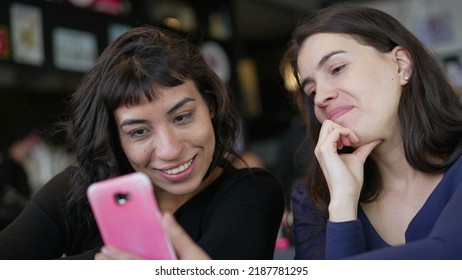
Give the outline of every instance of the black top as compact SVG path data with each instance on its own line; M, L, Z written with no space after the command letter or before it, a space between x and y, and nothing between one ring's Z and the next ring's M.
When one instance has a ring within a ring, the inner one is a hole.
M236 170L228 167L218 179L207 188L181 206L174 214L177 220L197 243L214 259L272 259L277 234L281 221L284 207L283 194L279 181L272 174L265 170L256 168ZM100 235L97 229L85 233L66 230L65 217L63 213L63 201L62 196L69 185L69 177L70 167L56 176L41 189L16 220L0 233L0 259L54 259L58 258L79 259L94 259L94 255L98 252L103 243Z
M0 231L15 219L24 208L30 199L31 190L28 181L28 177L26 171L22 165L11 158L6 154L0 154Z
M5 154L4 155L0 154L0 187L3 187L7 185L10 185L15 188L18 193L19 194L28 199L30 197L31 191L28 181L28 177L26 172L23 166Z

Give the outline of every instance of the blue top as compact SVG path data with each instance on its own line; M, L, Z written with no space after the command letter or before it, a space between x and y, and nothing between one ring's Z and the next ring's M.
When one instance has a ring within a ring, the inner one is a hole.
M341 259L345 258L364 259L462 259L462 156L446 171L441 181L416 215L411 221L405 233L406 245L392 246L385 242L375 230L360 206L357 220L342 222L330 222L313 208L307 197L307 193L301 183L296 183L292 195L292 202L294 221L295 259Z

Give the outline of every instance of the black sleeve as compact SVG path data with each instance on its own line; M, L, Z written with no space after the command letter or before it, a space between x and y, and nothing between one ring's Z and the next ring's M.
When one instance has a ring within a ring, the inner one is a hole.
M12 223L0 232L0 259L27 259L31 260L38 259L52 259L60 257L63 252L65 239L63 233L53 220L33 201L32 201Z
M63 185L67 183L67 176L66 172L62 172L51 180L35 195L33 199L12 223L0 232L0 259L52 259L61 257L64 252L66 244L66 236L64 228L64 222L61 205L60 195Z
M255 170L244 177L234 182L220 193L218 199L214 200L209 225L206 231L198 243L213 259L272 259L276 240L284 209L284 200L282 188L279 181L269 172L261 170Z

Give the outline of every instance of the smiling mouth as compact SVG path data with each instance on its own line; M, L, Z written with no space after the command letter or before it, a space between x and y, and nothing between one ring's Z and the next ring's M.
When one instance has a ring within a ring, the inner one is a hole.
M345 106L343 107L342 107L335 109L328 113L328 114L327 118L335 122L336 120L345 114L349 112L352 108L353 107Z
M171 175L175 175L183 172L189 168L191 166L193 159L192 159L187 162L175 168L162 170L161 171L166 174Z

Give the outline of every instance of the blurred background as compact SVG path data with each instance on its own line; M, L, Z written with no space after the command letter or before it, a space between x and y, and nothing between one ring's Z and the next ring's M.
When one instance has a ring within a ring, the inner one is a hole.
M0 0L0 143L2 153L17 139L19 128L33 127L41 131L41 141L30 141L27 157L21 161L27 173L32 195L54 175L72 161L72 155L67 153L63 146L60 134L51 134L56 123L64 119L65 98L72 94L84 74L91 66L107 44L127 29L142 24L158 25L186 34L201 46L206 59L217 73L227 84L235 96L243 116L243 134L239 148L252 154L258 158L258 164L265 166L279 175L288 190L293 181L303 170L304 162L303 157L296 157L296 151L304 134L300 118L290 104L289 93L296 91L292 80L283 78L279 73L279 61L293 29L302 15L333 4L346 2L378 8L395 16L428 45L439 59L456 87L462 87L461 61L462 49L462 2L455 0L376 0L349 1L319 0L70 0Z

